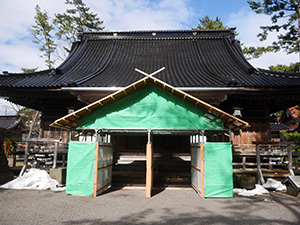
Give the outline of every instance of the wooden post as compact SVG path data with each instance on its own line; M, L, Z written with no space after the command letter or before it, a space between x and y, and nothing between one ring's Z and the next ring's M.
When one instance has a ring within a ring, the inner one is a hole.
M205 144L201 143L200 148L200 159L201 165L200 163L201 167L201 176L200 178L201 182L201 197L204 198L205 196L204 179L204 145Z
M94 190L93 197L96 197L97 193L97 189L98 175L98 165L99 149L99 144L100 143L96 142L95 160L94 176Z
M56 140L54 143L55 148L54 146L54 153L53 164L53 168L56 168L57 164L57 155L58 147L58 143Z
M242 158L242 162L243 166L242 164L242 168L245 172L246 168L246 158L244 155Z
M13 155L13 167L16 167L16 156L18 155L14 154Z
M150 143L148 143L146 147L146 198L150 198L151 196L153 181L153 153L152 144Z
M299 153L297 151L293 152L295 153L295 170L298 170L299 169L298 162Z
M292 157L291 144L288 144L287 148L288 154L288 169L291 176L294 176L294 174L292 166L293 166Z
M257 169L258 179L261 184L264 184L265 183L261 169L260 158L260 152L259 145L256 145L256 155Z
M26 171L28 162L28 151L29 143L28 141L24 142L26 143L25 145L24 160L24 164L19 175L19 177L22 176L25 171Z

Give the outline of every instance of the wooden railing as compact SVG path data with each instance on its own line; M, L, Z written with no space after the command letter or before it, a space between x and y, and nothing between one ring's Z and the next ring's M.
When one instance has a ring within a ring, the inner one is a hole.
M233 145L233 167L235 171L238 170L246 171L247 170L257 170L259 179L263 180L262 170L273 170L277 169L282 170L287 170L291 176L294 174L293 169L298 170L299 151L292 151L296 146L291 143L281 143L279 144L260 144L256 145L252 144L244 145Z
M62 143L55 139L37 138L32 138L30 139L24 139L24 142L17 143L16 150L12 151L13 157L13 167L15 167L17 161L23 161L23 167L21 171L20 175L24 173L29 161L33 165L38 168L42 167L45 168L56 168L59 163L62 167L66 166L66 162L67 162L66 158L68 150L68 143Z

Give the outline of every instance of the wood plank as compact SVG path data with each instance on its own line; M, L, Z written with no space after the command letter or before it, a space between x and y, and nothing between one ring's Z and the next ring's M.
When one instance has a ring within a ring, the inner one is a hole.
M94 192L93 197L96 197L97 193L97 182L98 180L97 181L98 176L97 178L98 174L98 161L99 153L98 155L99 150L99 146L97 142L96 147L95 158L95 162L94 177Z
M152 144L147 144L146 147L146 198L151 198L152 189L153 181L153 153Z

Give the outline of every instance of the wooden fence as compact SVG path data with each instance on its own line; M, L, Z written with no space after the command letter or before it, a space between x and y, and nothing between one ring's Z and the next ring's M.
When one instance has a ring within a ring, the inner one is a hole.
M298 170L300 165L298 164L299 158L299 152L294 150L296 146L291 143L281 143L279 144L261 144L255 145L251 144L243 145L233 145L233 167L234 171L238 171L257 170L259 180L264 183L262 171L273 171L277 170L288 171L288 175L294 175L293 169Z
M33 166L37 168L55 168L58 166L65 167L67 162L67 158L66 158L68 150L68 143L62 143L55 139L37 138L24 139L24 142L17 143L16 150L12 151L13 155L13 167L15 167L17 161L23 161L23 167L20 174L21 176L25 171L29 162Z

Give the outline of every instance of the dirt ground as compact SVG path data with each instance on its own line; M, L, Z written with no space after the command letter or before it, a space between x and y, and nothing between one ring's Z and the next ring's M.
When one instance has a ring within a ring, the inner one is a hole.
M145 199L145 190L141 189L129 189L111 190L95 198L91 197L70 196L62 192L27 190L12 190L0 189L0 224L14 225L23 224L112 224L204 224L300 224L300 199L283 193L276 192L272 192L268 195L249 197L234 196L233 198L214 198L202 199L196 194L194 190L187 188L188 189L174 190L170 189L162 190L155 190L154 196L150 199Z

